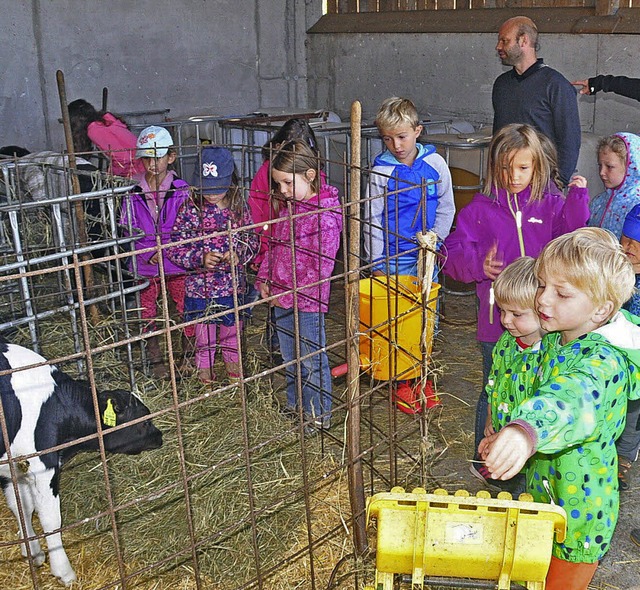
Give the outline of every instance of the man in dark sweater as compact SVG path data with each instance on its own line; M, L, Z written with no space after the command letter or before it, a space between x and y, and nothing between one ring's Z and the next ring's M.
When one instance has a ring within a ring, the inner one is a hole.
M580 87L579 93L585 95L595 94L599 91L607 92L611 92L640 101L640 79L636 78L629 78L625 76L599 75L587 80L579 80L572 82L572 85Z
M581 131L575 90L567 79L557 71L547 66L535 55L538 48L538 33L535 23L527 17L519 16L506 20L500 28L496 49L503 65L513 66L511 70L500 75L494 82L492 96L494 114L493 133L510 123L528 123L550 138L557 148L560 177L566 185L574 174L581 143Z

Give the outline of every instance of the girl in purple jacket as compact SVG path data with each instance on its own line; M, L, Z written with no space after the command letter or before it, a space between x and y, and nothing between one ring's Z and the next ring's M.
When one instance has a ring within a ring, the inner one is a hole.
M492 361L492 351L503 331L499 312L494 305L492 283L504 268L520 256L536 257L550 240L585 225L589 217L589 198L585 178L576 175L572 178L566 198L557 190L553 182L557 176L556 150L550 140L529 125L512 124L504 127L494 135L489 150L488 174L483 192L475 194L471 202L458 213L455 230L445 239L446 261L443 268L445 274L458 281L475 283L478 300L477 325L477 338L480 343L483 361L483 382L476 413L475 438L475 454L482 438L487 411L487 397L484 393ZM483 466L477 468L471 463L472 474L486 480Z
M305 141L286 142L275 155L272 162L272 178L282 197L272 231L272 246L267 251L258 271L256 285L263 298L276 297L271 302L275 309L276 327L283 359L287 366L287 411L296 413L301 408L306 422L305 432L311 434L330 427L332 402L331 397L331 377L329 363L325 348L326 344L324 316L328 309L331 277L340 240L342 218L337 188L323 182L318 157ZM299 366L302 387L300 399L296 392L297 372Z
M255 232L244 228L251 225L251 219L244 203L235 172L232 154L226 148L210 146L202 149L201 162L193 182L196 192L178 212L172 234L173 245L167 250L170 259L188 272L185 283L185 317L187 321L200 318L204 321L195 325L196 345L195 360L199 378L204 384L217 381L213 368L216 348L219 344L228 376L232 382L241 379L242 369L238 346L238 335L243 326L242 315L235 316L234 309L243 304L243 296L246 291L246 265L258 251L259 237Z
M151 126L142 130L137 140L136 156L146 171L139 182L123 201L120 223L125 227L125 234L140 235L134 246L136 251L134 273L149 280L149 284L140 294L142 319L146 320L145 331L156 330L157 301L161 291L160 272L164 274L166 289L174 302L178 311L182 316L184 304L185 270L176 265L168 258L166 249L157 250L157 237L162 245L168 243L178 210L189 197L189 185L178 177L170 167L176 161L176 153L170 133L163 127ZM152 375L157 378L169 378L169 369L165 363L159 335L147 338L147 349ZM187 327L184 332L182 346L186 358L192 351L193 327Z

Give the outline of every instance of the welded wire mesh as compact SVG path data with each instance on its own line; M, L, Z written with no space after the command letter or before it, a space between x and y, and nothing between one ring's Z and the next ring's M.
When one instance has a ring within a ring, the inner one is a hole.
M364 489L349 489L346 447L347 424L346 381L339 377L321 386L332 402L330 428L314 428L323 417L302 412L303 365L323 353L334 368L346 359L345 323L358 322L360 343L376 338L388 363L400 353L411 359L419 376L424 369L422 354L404 348L399 332L405 314L418 312L418 326L434 325L436 308L412 293L410 311L398 312L396 299L388 292L385 320L348 317L344 294L351 214L346 207L350 169L345 152L331 157L327 168L328 182L341 187L342 244L329 283L332 297L325 319L326 346L305 352L298 320L293 323L294 358L283 364L272 341L272 308L283 295L292 295L295 310L303 299L296 286L270 298L254 300L236 291L230 309L206 308L203 318L184 321L166 293L167 277L159 266L160 301L154 325L142 319L140 294L150 283L137 274L135 247L137 232L120 224L123 203L135 183L88 171L91 189L72 196L68 179L72 173L64 162L6 160L1 164L6 196L0 209L0 329L11 342L36 350L70 374L90 380L98 390L120 388L135 390L152 412L154 423L164 432L164 447L134 457L79 454L63 468L60 486L64 543L83 588L326 588L358 588L371 576L372 560L353 555L352 520L365 516L350 514L350 494L369 495L397 484L425 485L430 449L427 412L409 416L398 411L393 393L403 374L376 379L370 371L360 373L358 397L362 412L359 462L364 469ZM221 358L214 363L215 377L202 383L183 338L185 330L204 321L214 323L230 316L240 336L241 379L229 381ZM8 588L50 588L58 584L44 568L37 570L23 563L12 517L4 510L0 552L0 586ZM244 169L259 153L260 145L227 145L237 157L242 193L246 200L251 173ZM223 236L235 251L243 247L246 232L265 228L252 225L203 233L191 242ZM320 208L299 212L281 200L289 215L265 224L288 223L294 236L296 225L327 213ZM197 163L202 144L178 144L179 162L186 178ZM151 339L158 338L169 378L154 378L148 352ZM36 198L25 185L20 168L34 166L43 179L43 198ZM297 408L291 413L285 393L288 378L294 385ZM359 250L360 267L354 271L365 280L372 268ZM158 240L155 247L137 254L160 254L169 247ZM334 145L349 146L344 128ZM293 239L293 259L306 253ZM363 211L365 199L353 194L357 210ZM13 455L10 462L17 466L25 458ZM368 183L368 172L362 169L362 184ZM56 192L49 186L63 177Z

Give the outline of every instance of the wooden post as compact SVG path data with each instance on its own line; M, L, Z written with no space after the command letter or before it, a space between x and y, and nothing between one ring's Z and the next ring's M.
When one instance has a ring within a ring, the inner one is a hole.
M360 228L361 108L361 102L353 101L351 108L351 144L349 201L347 206L348 234L348 251L346 259L347 267L345 275L346 307L346 329L348 352L347 359L348 367L347 378L348 384L347 395L348 401L347 432L348 476L350 503L353 521L355 554L359 556L367 550L365 502L360 437L360 396L359 377L360 373L359 358L359 277Z
M80 194L80 189L79 181L76 172L77 168L69 115L66 94L66 90L63 71L57 70L56 76L59 94L64 129L67 149L69 167L71 171L72 190L73 194ZM78 238L81 246L87 245L88 241L85 220L83 203L75 200L74 205L77 224ZM89 264L83 267L83 275L87 291L92 297L94 293L94 284L93 269ZM98 325L100 318L99 313L96 305L92 303L89 307L89 314L93 325ZM82 261L88 260L89 256L85 253L81 258ZM76 288L82 288L79 284Z

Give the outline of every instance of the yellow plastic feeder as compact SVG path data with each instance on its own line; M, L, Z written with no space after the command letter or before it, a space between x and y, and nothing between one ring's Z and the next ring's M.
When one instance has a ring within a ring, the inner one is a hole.
M495 499L486 491L480 491L474 498L467 490L458 490L453 496L441 488L429 495L421 487L406 494L403 488L395 487L388 493L377 494L367 500L367 524L377 520L376 585L366 587L371 590L393 590L394 575L410 575L412 588L423 588L425 577L438 576L454 579L467 578L495 581L499 590L509 590L512 579L531 590L544 590L546 576L550 563L553 538L562 543L566 534L566 513L562 507L534 502L530 494L521 494L519 500L513 500L508 492L500 492Z
M378 380L409 379L420 377L422 353L420 346L423 306L420 281L417 277L405 275L395 277L373 276L359 281L360 311L360 366ZM429 295L429 299L426 303L427 315L426 354L430 355L436 316L436 306L440 284L432 283Z

